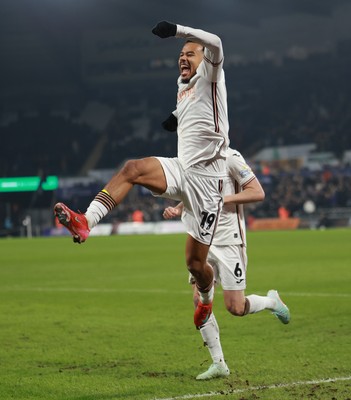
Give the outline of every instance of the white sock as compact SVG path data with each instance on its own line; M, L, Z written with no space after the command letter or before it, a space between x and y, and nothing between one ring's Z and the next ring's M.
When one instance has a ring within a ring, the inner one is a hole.
M260 296L253 294L252 295L246 296L246 297L250 304L248 313L250 314L259 312L266 309L273 310L275 306L275 301L272 299L266 296Z
M213 301L214 293L214 286L213 284L211 288L207 293L198 291L201 303L204 304L208 304L212 302Z
M212 313L209 318L207 322L200 328L200 332L203 340L209 351L213 362L218 363L224 363L224 357L220 341L219 328L215 317L213 313Z
M91 229L96 226L103 217L106 216L109 211L109 209L104 206L101 202L94 200L90 203L90 204L85 214L86 219L87 218L89 229Z
M96 226L103 217L107 215L108 212L113 210L113 209L117 204L106 189L103 189L96 195L94 199L90 204L85 214L88 224L89 230Z

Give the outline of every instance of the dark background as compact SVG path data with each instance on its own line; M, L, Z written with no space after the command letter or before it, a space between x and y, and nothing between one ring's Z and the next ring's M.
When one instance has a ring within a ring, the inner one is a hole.
M223 40L228 97L231 146L240 150L260 175L262 166L254 163L255 155L265 147L307 144L313 143L317 154L331 153L339 163L335 171L329 172L335 180L332 187L318 186L323 171L313 172L313 195L307 191L306 181L292 184L289 180L279 189L270 181L267 189L275 195L272 208L264 211L261 215L273 215L281 202L292 204L291 195L286 199L287 187L300 187L295 197L300 199L291 209L291 213L301 209L303 200L328 195L328 200L319 201L324 207L351 206L348 161L345 151L351 150L351 2L347 0L208 0L171 2L162 0L136 1L110 0L1 0L0 5L0 177L38 175L44 177L51 174L64 178L89 176L89 171L115 169L126 159L153 155L176 156L176 136L163 131L160 124L176 106L177 57L183 42L174 38L162 40L151 33L152 27L161 19L206 30L218 34ZM23 212L33 207L51 207L57 194L44 196L37 193L26 198L1 195L0 207L1 215L13 215L14 204ZM77 205L84 209L91 194L88 190L85 201L77 200ZM274 171L276 182L284 170L280 166ZM293 170L290 174L304 175L300 169ZM332 165L322 165L322 169L331 169Z

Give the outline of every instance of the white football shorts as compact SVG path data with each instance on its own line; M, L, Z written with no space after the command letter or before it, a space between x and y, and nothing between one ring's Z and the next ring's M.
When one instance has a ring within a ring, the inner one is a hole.
M163 168L167 182L167 191L161 195L153 193L153 195L172 199L183 202L184 206L182 217L182 221L186 228L188 234L198 241L207 245L211 244L216 229L219 216L223 202L222 196L223 178L216 176L209 176L191 168L183 170L177 158L172 158L156 157L160 162Z
M214 278L216 285L221 285L224 290L242 290L246 289L247 254L246 248L241 245L227 245L221 246L211 245L207 259L209 264L211 265L214 271ZM190 273L189 275L189 283L195 283Z

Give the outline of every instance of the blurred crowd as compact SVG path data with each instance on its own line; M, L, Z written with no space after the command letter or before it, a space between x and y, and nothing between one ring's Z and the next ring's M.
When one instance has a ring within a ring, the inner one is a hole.
M312 55L304 60L286 59L280 66L268 61L258 61L245 65L228 66L227 71L231 147L237 148L249 162L256 152L265 147L310 143L315 143L317 152L330 151L340 160L346 150L351 150L351 82L349 75L351 64L351 52L339 49L336 54L322 54ZM164 132L160 124L171 112L175 103L175 85L157 87L152 91L146 90L140 85L138 96L124 92L120 97L98 98L113 110L105 127L100 130L81 117L81 108L59 112L46 107L31 113L19 110L15 115L2 115L1 136L7 144L0 146L0 177L39 175L44 176L74 177L86 173L88 169L117 169L127 158L137 158L152 155L175 156L177 147L176 134ZM275 217L283 214L293 216L303 213L305 201L312 201L316 208L351 207L351 168L349 164L341 162L338 166L324 165L321 171L310 171L306 169L263 172L257 164L252 165L266 192L264 203L247 206L247 212L254 217ZM59 193L13 194L1 194L0 209L0 229L19 225L27 208L51 208ZM146 191L133 190L133 201L126 201L108 218L122 222L133 220L134 210L142 211L138 218L148 221L161 220L163 208L168 204L163 200L154 198ZM84 210L93 193L87 188L87 196L76 197L72 206Z
M266 192L266 197L263 202L251 204L245 206L247 217L254 218L277 218L300 217L311 212L305 206L306 202L313 203L315 210L324 210L351 207L351 166L343 168L327 168L322 171L314 172L302 170L291 173L273 172L266 175L257 172L257 176ZM167 200L153 197L150 193L145 190L140 190L133 196L133 200L125 202L123 206L116 209L115 213L111 214L110 218L120 220L129 221L133 221L133 211L137 209L143 211L145 221L158 221L162 220L162 213L164 208L170 204L175 204Z

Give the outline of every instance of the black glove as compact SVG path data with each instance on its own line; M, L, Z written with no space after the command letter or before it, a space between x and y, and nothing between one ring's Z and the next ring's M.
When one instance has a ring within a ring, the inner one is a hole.
M161 38L166 38L171 37L176 35L177 29L177 25L166 21L161 21L163 22L159 22L152 30L152 33L160 37Z
M177 119L174 115L173 112L166 120L162 122L162 127L166 130L171 132L175 132L177 129L178 124Z

